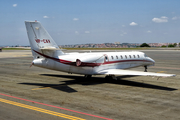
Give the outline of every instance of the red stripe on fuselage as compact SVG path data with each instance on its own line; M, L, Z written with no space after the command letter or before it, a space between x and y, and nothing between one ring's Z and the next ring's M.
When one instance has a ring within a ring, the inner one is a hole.
M81 65L77 67L94 67L102 65L111 64L125 62L135 62L133 61L142 62L150 62L152 61L145 60L141 60L135 59L137 60L122 60L114 61L110 61L103 63L93 63L81 62ZM76 66L76 62L69 61L67 60L63 60L61 59L48 56L34 50L32 50L42 56L53 60L57 62L59 62L63 64L69 65Z
M139 61L140 62L151 62L147 60L120 60L116 61L109 61L102 64L110 64L114 63L127 62Z

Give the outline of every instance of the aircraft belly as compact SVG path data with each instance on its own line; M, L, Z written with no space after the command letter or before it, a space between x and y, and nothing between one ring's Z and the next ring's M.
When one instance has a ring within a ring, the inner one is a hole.
M66 72L69 72L69 69L70 65L63 64L58 62L55 62L55 67L54 65L55 70Z
M115 65L116 67L114 68L119 69L124 69L137 67L142 66L142 64L135 62L127 62L125 63L119 63Z
M46 65L49 69L53 69L54 67L54 61L50 59L47 59L46 61Z
M83 74L88 74L86 75L91 74L92 74L92 71L93 67L80 67L74 66L70 66L69 69L69 73Z

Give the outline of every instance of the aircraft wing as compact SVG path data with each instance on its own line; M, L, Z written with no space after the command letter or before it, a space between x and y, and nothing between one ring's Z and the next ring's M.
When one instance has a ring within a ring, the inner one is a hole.
M103 70L98 72L98 74L102 74L113 75L130 75L145 76L155 76L164 77L168 77L177 76L175 74L171 74L157 73L149 72L135 71L129 70L115 69L106 69L108 70Z

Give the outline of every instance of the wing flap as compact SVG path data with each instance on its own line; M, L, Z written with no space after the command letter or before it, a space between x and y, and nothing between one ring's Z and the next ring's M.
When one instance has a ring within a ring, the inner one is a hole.
M177 75L173 74L169 74L159 73L148 72L136 71L128 70L114 69L109 69L107 70L103 70L98 72L98 74L105 74L110 75L108 74L117 75L130 75L145 76L152 76L167 77L172 77Z

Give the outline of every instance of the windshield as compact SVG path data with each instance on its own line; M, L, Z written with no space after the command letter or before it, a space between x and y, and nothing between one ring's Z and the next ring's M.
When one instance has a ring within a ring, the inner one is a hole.
M148 57L145 53L144 56L144 57Z

